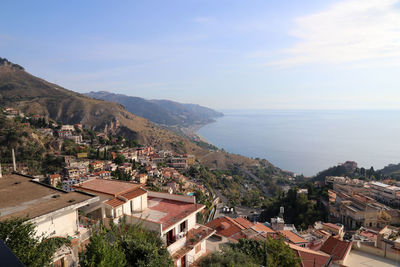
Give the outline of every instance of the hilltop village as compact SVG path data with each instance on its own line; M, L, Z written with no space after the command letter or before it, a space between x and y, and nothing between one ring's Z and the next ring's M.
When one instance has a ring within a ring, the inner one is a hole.
M400 261L400 199L400 188L395 180L368 181L340 176L326 176L323 181L314 181L306 183L292 175L291 184L279 193L270 206L256 208L234 205L203 180L193 175L201 166L195 156L190 154L178 154L169 150L157 150L151 145L142 145L134 140L86 129L81 124L67 125L50 120L46 117L37 115L26 115L14 108L7 107L2 110L5 120L18 123L29 129L42 143L46 140L44 162L41 173L35 173L34 166L24 159L34 157L34 152L30 155L22 155L16 151L18 143L10 134L8 151L9 161L0 165L0 223L16 218L25 218L36 226L36 234L66 239L70 244L59 246L51 260L52 266L82 266L82 256L93 241L98 228L112 229L116 226L138 225L158 238L168 253L171 264L178 266L208 266L206 261L214 261L231 247L238 250L247 244L268 244L265 253L284 261L267 248L275 241L280 242L283 250L295 260L286 266L356 266L361 262L369 261L384 266L396 266ZM345 168L356 168L355 163L345 162ZM301 203L314 208L300 209ZM232 176L224 174L224 179L233 180ZM264 200L267 196L258 196L257 201ZM316 206L320 213L315 213Z

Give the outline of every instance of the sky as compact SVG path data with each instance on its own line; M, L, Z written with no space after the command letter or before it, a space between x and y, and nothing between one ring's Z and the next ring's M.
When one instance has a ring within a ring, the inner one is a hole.
M400 102L400 0L253 0L243 1L227 0L93 1L27 1L1 0L0 5L0 56L25 67L28 72L77 92L107 91L152 99L167 99L204 105L216 109L399 109Z

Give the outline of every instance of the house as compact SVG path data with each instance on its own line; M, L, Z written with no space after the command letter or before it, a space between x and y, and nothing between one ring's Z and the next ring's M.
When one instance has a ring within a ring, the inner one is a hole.
M287 230L282 230L278 231L284 238L286 241L292 244L305 248L308 243L308 241L303 238L299 235L293 231Z
M344 226L340 224L326 223L322 223L322 229L331 233L332 233L333 236L338 236L340 240L341 239L342 239L344 235Z
M48 182L51 186L56 187L59 182L60 184L61 180L61 175L59 174L52 174L48 176Z
M90 165L93 169L95 172L100 171L104 169L104 162L102 161L94 161L90 163Z
M69 135L64 138L74 141L76 143L81 143L83 139L82 140L82 135Z
M144 173L140 173L136 175L135 174L135 179L141 184L146 184L148 177L148 175Z
M331 256L321 251L316 251L306 248L302 247L289 243L289 247L295 252L300 259L301 261L301 267L325 267L329 261Z
M95 179L74 186L75 189L80 190L98 195L100 198L99 202L93 205L87 206L85 212L94 217L100 217L106 226L111 222L118 223L123 220L130 224L141 223L143 227L149 230L157 232L160 237L163 241L172 257L176 266L188 266L196 261L206 253L206 239L216 232L209 227L202 225L196 223L196 214L202 211L205 206L196 203L195 197L176 195L165 193L146 191L138 184L113 180Z
M62 125L60 129L62 131L73 131L71 132L75 131L75 129L74 125Z
M51 237L55 236L67 238L71 241L72 247L64 246L57 251L54 260L56 264L65 264L65 266L71 266L78 258L78 251L82 248L89 238L91 230L81 224L82 217L78 215L78 210L85 206L99 201L99 197L90 194L79 192L72 192L68 193L41 183L29 177L15 174L10 175L4 175L0 180L0 221L16 217L28 217L30 222L36 224L37 236L45 235Z
M337 264L344 264L346 258L349 254L352 246L352 243L348 241L344 241L332 236L325 241L325 242L320 249L320 251L324 252L332 256L332 261Z

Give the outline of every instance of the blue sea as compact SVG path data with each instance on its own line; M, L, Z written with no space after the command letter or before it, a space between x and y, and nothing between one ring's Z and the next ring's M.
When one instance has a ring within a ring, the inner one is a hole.
M280 168L309 176L313 175L322 170L348 160L356 161L360 167L380 169L391 163L400 163L400 110L390 111L359 111L285 110L223 110L225 116L217 119L217 121L201 128L198 133L210 142L220 148L224 148L228 152L241 154L250 157L264 158Z

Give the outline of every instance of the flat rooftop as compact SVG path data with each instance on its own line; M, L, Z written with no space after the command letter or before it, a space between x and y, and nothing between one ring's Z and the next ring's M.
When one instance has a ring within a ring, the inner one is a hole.
M92 179L75 185L74 188L85 191L95 193L101 193L111 195L115 197L133 190L137 189L142 186L141 184L137 184L115 180L97 179Z
M4 175L0 180L0 220L2 220L13 217L25 217L34 218L46 214L80 203L85 206L86 201L96 197L87 194L76 192L64 192L43 184L34 181L30 178L19 175L13 174L11 175Z
M204 205L200 204L196 204L163 198L148 197L148 208L144 211L140 213L132 214L133 217L141 218L157 223L162 224L162 229L163 231L191 214L204 208Z

